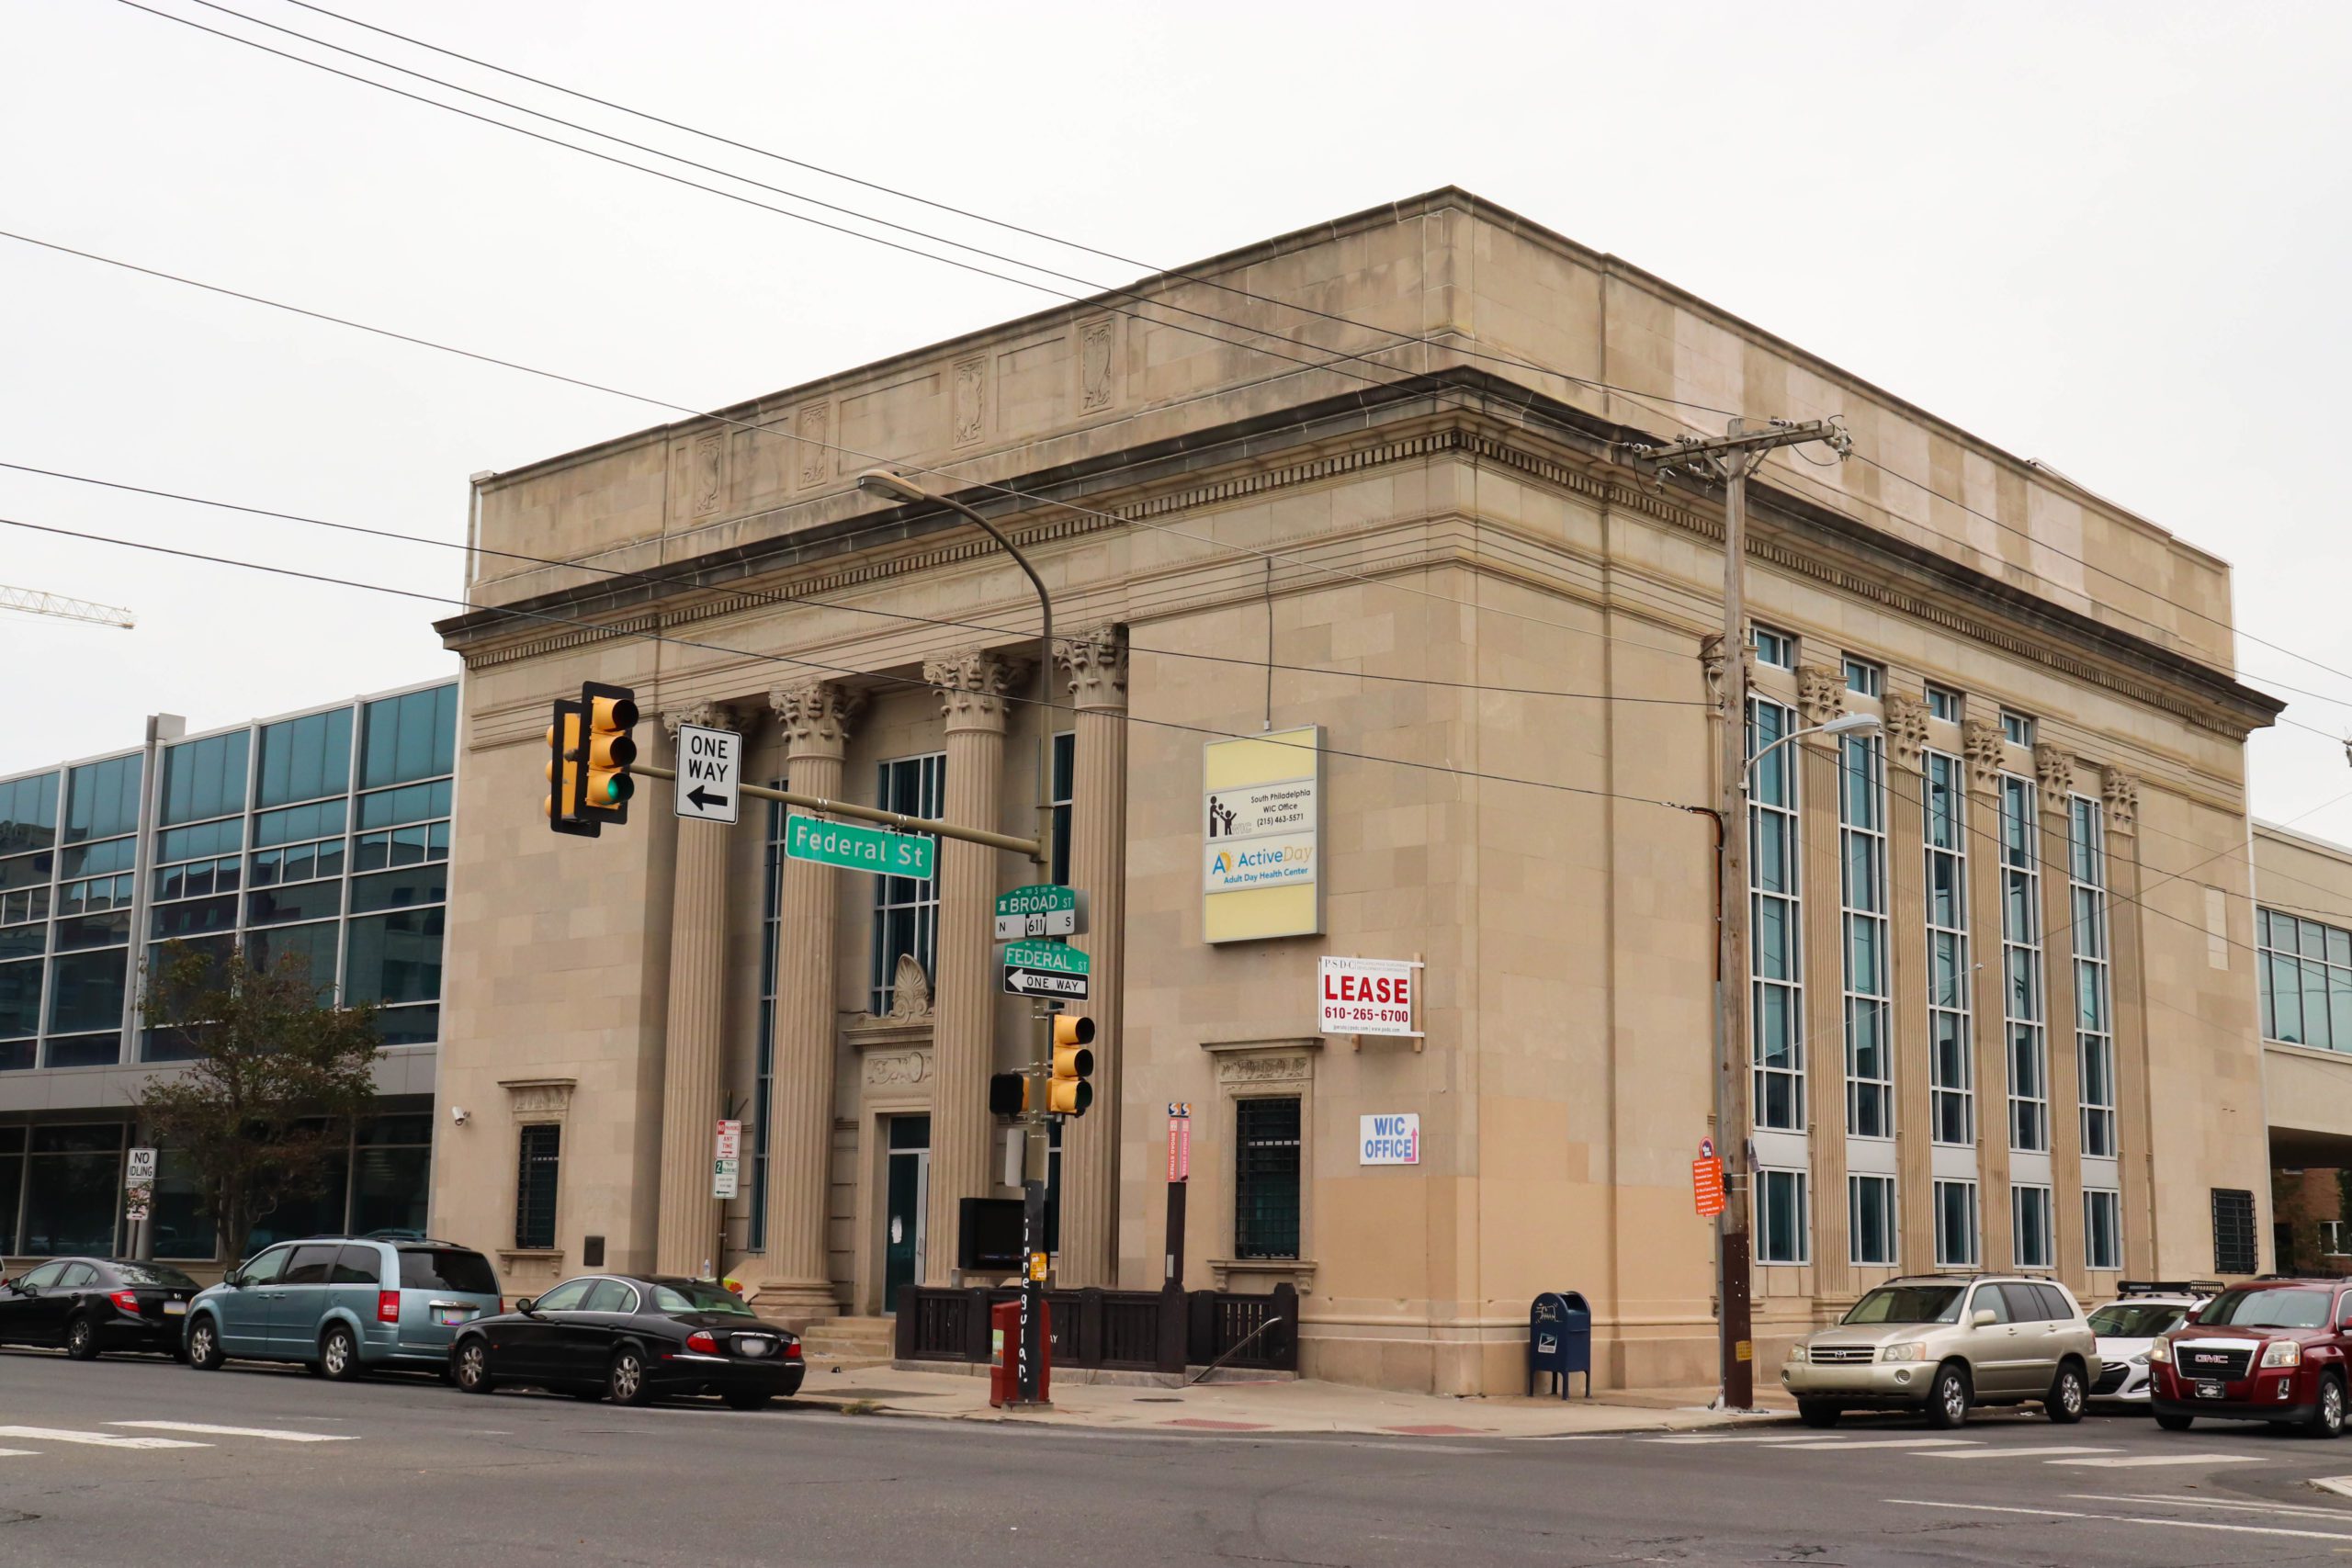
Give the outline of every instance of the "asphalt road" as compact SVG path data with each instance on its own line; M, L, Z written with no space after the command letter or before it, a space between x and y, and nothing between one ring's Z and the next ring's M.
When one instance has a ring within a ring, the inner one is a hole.
M627 1410L526 1393L468 1397L426 1379L392 1378L334 1386L297 1371L243 1368L206 1375L170 1363L0 1351L0 1565L52 1568L350 1563L463 1568L551 1563L909 1565L1251 1563L1477 1568L1491 1564L1699 1563L2109 1565L2340 1562L2352 1549L2352 1501L2311 1487L2310 1477L2352 1474L2352 1439L2327 1444L2226 1425L2163 1434L2142 1417L2097 1417L2070 1428L2022 1416L1988 1416L1948 1436L1913 1423L1854 1422L1825 1435L1789 1426L1673 1438L1652 1435L1528 1441L1054 1430L780 1409L751 1416L711 1406Z

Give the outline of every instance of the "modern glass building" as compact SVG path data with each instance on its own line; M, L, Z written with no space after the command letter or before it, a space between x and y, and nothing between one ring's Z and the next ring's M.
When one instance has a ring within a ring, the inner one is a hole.
M144 1084L184 1052L175 1039L141 1027L141 987L171 941L221 953L240 945L254 964L304 963L322 996L380 1006L379 1114L361 1125L327 1190L279 1208L254 1240L340 1228L424 1227L447 887L458 686L441 682L190 737L175 715L152 717L142 747L0 781L0 1257L124 1251L131 1240L121 1213L123 1152L137 1142L135 1106ZM157 1258L209 1262L217 1247L204 1203L164 1149L148 1247Z

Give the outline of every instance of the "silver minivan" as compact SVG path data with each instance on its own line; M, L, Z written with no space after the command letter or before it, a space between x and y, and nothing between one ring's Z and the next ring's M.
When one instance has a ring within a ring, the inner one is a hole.
M186 1327L187 1361L198 1370L211 1371L232 1359L302 1363L334 1380L347 1380L374 1366L444 1371L458 1325L502 1310L495 1271L483 1254L447 1242L373 1237L311 1237L268 1247L189 1303Z
M1832 1427L1848 1408L1919 1410L1933 1427L1959 1427L1972 1406L2040 1403L2052 1422L2078 1422L2086 1410L2092 1370L2100 1366L2096 1336L2066 1288L2054 1280L2019 1276L1932 1275L1898 1278L1869 1291L1838 1324L1801 1337L1792 1347L1781 1376L1807 1426Z

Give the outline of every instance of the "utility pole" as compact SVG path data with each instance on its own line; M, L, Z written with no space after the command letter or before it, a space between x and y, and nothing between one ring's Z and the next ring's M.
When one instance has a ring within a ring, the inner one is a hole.
M1750 1228L1754 1194L1754 1168L1748 1125L1748 889L1747 800L1748 676L1744 582L1747 479L1773 449L1818 440L1844 457L1851 440L1837 420L1759 423L1735 415L1722 438L1684 438L1670 447L1634 447L1635 463L1660 479L1677 469L1724 489L1722 710L1717 810L1718 894L1714 1047L1716 1144L1725 1169L1729 1200L1716 1219L1716 1278L1719 1327L1719 1409L1746 1410L1754 1405Z

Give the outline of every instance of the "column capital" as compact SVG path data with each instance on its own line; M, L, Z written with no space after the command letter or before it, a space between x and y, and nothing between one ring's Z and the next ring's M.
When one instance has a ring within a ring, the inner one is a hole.
M1928 735L1928 713L1922 699L1889 690L1883 700L1883 728L1889 755L1895 763L1915 773L1920 770Z
M1963 725L1963 749L1968 765L1970 786L1973 793L1991 793L2004 764L2005 734L1998 721L1973 717Z
M2039 743L2033 749L2036 774L2041 785L2042 810L2064 815L2067 809L2067 798L2073 790L2075 778L2075 759L2064 749L2052 743Z
M2109 830L2119 834L2135 834L2139 798L2139 782L2136 776L2112 765L2102 767L2102 792Z
M1842 671L1826 666L1807 664L1798 668L1799 706L1803 723L1806 728L1816 728L1841 716L1845 712L1847 687ZM1835 738L1815 738L1818 744L1828 745Z
M730 705L706 699L683 703L664 710L661 716L661 722L667 736L674 741L682 727L689 724L706 728L737 728L748 727L749 716Z
M1125 627L1114 623L1106 623L1057 641L1057 663L1069 676L1068 689L1078 709L1125 709L1128 671L1128 640Z
M787 757L822 756L836 759L842 757L853 722L865 706L865 694L831 681L818 681L797 686L772 688L767 699L785 732Z
M1026 660L995 649L973 649L925 660L922 677L939 697L947 730L991 730L1001 733L1005 729L1009 694L1030 667Z

